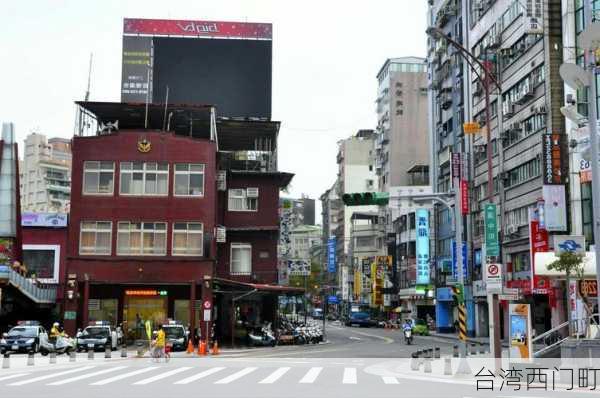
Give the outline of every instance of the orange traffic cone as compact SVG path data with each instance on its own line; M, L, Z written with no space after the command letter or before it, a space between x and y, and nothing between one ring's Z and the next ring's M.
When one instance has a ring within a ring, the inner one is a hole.
M194 348L191 338L188 342L187 351L186 349L187 354L190 354L194 352Z
M201 350L201 355L206 356L208 352L208 346L206 342L201 342L202 349Z
M217 355L219 354L219 350L218 343L215 339L213 346L212 353L212 355Z

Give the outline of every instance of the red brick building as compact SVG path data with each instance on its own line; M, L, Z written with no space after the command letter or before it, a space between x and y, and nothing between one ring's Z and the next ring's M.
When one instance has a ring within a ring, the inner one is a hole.
M224 324L217 328L224 338L231 329L231 316L236 291L254 289L253 284L270 284L262 289L269 291L277 280L278 201L280 188L288 184L293 176L276 170L276 147L279 124L273 121L216 120L214 107L149 105L147 113L144 104L96 103L79 103L82 113L79 133L73 140L71 207L67 253L67 289L75 289L74 297L65 306L65 327L71 332L93 320L105 320L122 324L129 337L136 338L138 319L155 324L169 317L205 329L203 305L212 308L211 319ZM277 303L260 298L251 305ZM257 307L254 313L270 313ZM99 126L91 132L89 126Z

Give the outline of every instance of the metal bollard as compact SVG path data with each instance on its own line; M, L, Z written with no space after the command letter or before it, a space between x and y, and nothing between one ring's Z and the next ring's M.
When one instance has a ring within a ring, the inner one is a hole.
M137 357L142 357L144 353L144 349L142 343L137 342L139 343L135 344L137 345Z
M110 345L106 345L108 346L105 346L105 351L104 358L106 359L110 359L112 354L111 346Z
M4 353L3 357L2 366L3 369L7 369L10 368L10 354L8 353Z
M425 360L424 365L424 372L427 373L432 373L432 359L430 354L428 354Z
M411 352L411 360L410 362L411 370L416 371L420 370L419 369L419 360L417 352L413 352L412 354Z
M458 358L459 356L459 347L458 345L454 345L453 348L453 357Z
M452 375L452 358L448 356L444 358L444 375Z
M419 367L423 364L424 360L424 352L423 350L419 350L415 353L417 354L418 363L417 361Z
M75 362L76 360L76 351L73 350L69 352L69 361L71 362Z
M480 347L479 352L481 354L485 354L486 350L485 349L485 344L483 343L479 343L479 349Z
M94 358L94 350L93 348L91 349L88 348L88 360L93 360Z
M470 348L470 355L476 355L477 353L476 345L475 343L471 343L470 346L471 350Z
M27 366L33 366L34 364L34 353L33 351L29 351L28 353Z
M49 355L49 363L52 364L56 364L57 360L56 359L56 354L55 352L51 352Z
M440 347L435 347L435 356L433 356L437 359L440 359L441 357Z
M123 345L121 351L121 358L127 358L127 346L125 345Z

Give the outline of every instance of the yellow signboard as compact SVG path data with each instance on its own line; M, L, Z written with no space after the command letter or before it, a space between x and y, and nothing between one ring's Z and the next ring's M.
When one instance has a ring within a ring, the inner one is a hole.
M463 124L463 128L464 134L476 134L480 132L481 128L478 122L466 122Z

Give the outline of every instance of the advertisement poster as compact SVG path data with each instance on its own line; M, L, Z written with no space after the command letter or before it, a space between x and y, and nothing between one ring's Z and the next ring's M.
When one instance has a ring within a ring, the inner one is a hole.
M455 280L459 281L457 262L456 241L452 240L451 244L452 266L452 275ZM466 242L462 242L462 262L463 276L465 279L468 278L468 274L467 259L468 259L467 252L467 246Z
M510 304L509 307L510 331L510 357L517 359L528 359L532 358L532 349L531 340L532 336L530 307L529 304Z
M336 237L331 237L328 241L327 249L328 255L328 259L327 268L329 273L336 273Z
M429 213L427 209L417 209L416 214L416 261L416 266L417 270L416 281L416 285L427 285L430 283L429 244Z
M536 281L539 279L535 274L535 253L540 252L545 252L549 251L549 239L547 230L540 228L538 216L535 209L530 209L529 212L530 252L531 274L531 289L537 289L541 285Z
M544 209L545 227L547 231L567 231L567 212L565 186L563 185L544 185L543 188Z

